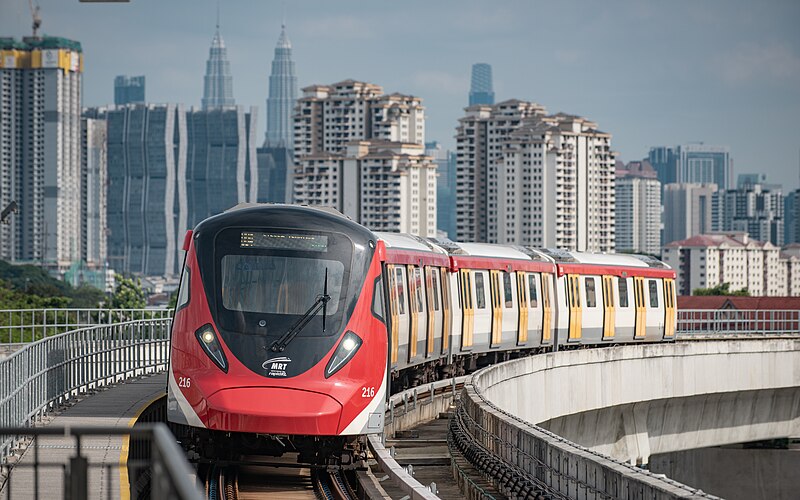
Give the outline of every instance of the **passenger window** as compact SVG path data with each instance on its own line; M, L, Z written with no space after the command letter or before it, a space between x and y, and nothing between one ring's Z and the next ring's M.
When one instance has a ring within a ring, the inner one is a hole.
M508 272L503 272L504 293L505 299L505 308L513 308L513 299L511 278L511 274Z
M627 279L620 277L618 280L619 305L619 307L623 307L627 308L629 304L628 291L627 283Z
M650 300L650 308L657 308L658 306L657 281L653 280L648 281Z
M596 307L596 299L595 282L594 278L585 278L586 297L586 301L587 307Z
M435 311L439 311L439 293L438 270L430 269L429 270L432 282L432 289L434 309Z
M423 312L425 307L423 301L423 293L422 291L423 287L421 275L421 269L418 267L414 267L414 285L416 297L418 308L418 312Z
M405 296L403 282L404 284L403 274L401 269L397 268L396 271L396 277L395 281L396 291L396 295L398 302L398 308L399 314L405 314Z
M484 280L483 274L480 272L475 272L475 285L477 305L477 309L484 309L486 305L485 301Z
M536 284L537 275L533 274L528 274L529 290L530 303L530 307L534 308L537 307L538 303Z
M374 315L384 322L383 301L383 290L382 279L380 276L374 281L372 311Z

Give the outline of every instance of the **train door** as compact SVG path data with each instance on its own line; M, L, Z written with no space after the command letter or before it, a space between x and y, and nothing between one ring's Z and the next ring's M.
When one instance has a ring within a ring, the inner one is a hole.
M425 277L427 304L427 332L426 357L430 357L434 352L437 339L442 340L442 309L440 289L439 269L434 267L426 267L424 270Z
M647 317L645 304L644 283L644 279L641 277L633 277L634 287L635 311L635 324L634 339L644 339L646 334L646 319Z
M459 291L461 300L462 312L461 350L470 350L473 344L474 326L474 303L473 299L471 274L469 270L463 269L459 271Z
M541 273L541 287L542 323L542 343L545 344L552 342L551 331L552 333L552 313L551 288L553 281L552 277L553 275L549 273Z
M394 367L400 358L400 352L406 353L408 349L407 334L409 330L408 308L405 285L405 270L403 266L387 265L386 268L388 280L387 281L389 289L389 303L391 334L391 363Z
M438 274L441 289L442 317L442 354L447 353L449 348L449 341L452 329L452 315L450 286L448 278L448 272L446 268L434 268L434 272Z
M529 305L527 281L527 273L523 271L517 271L518 322L517 329L517 345L522 346L526 345L528 339L528 335L530 327L530 321L529 317L536 315L531 313ZM536 290L532 291L535 295Z
M674 338L676 327L675 289L674 280L670 279L664 279L664 292L665 314L665 319L664 338L669 339Z
M602 290L604 311L603 340L613 339L615 335L615 328L616 316L614 296L614 288L613 277L605 274L602 278Z
M422 272L420 267L412 265L408 265L407 267L410 320L411 324L409 339L409 348L408 359L410 363L418 355L421 333L426 333L427 320L427 316L425 304L425 289L422 277Z
M636 320L636 314L635 299L631 299L631 290L633 289L635 295L635 287L631 287L632 279L625 277L618 277L616 280L615 293L616 291L615 326L615 337L617 341L626 341L634 339Z
M582 318L579 275L569 274L566 280L566 294L567 304L569 311L569 328L568 341L580 341L582 333Z
M502 344L504 338L510 344L517 331L518 317L513 313L519 302L518 291L516 285L516 274L509 271L501 271L498 276L500 306L502 307L501 338L498 344Z
M494 270L489 271L491 311L491 326L490 347L497 347L501 343L502 335L503 311L501 294L502 294L500 279L500 271Z
M646 326L646 338L651 341L664 339L665 331L665 308L663 286L663 280L651 278L645 281L646 286L645 293L645 304L648 310Z

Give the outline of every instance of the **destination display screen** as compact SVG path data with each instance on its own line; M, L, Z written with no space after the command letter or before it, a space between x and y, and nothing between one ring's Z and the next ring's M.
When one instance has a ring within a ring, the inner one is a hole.
M240 247L245 248L272 249L326 252L328 248L328 236L311 234L290 234L259 232L249 232L243 231L241 234Z

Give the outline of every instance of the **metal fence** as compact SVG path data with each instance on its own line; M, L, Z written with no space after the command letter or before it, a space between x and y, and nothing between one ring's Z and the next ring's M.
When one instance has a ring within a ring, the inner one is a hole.
M168 362L168 346L170 319L162 318L92 326L49 337L27 345L9 357L0 361L0 427L24 427L67 400L98 386L111 384L132 377L165 369ZM0 462L9 454L18 442L18 437L13 435L0 435Z
M117 323L137 320L170 318L172 314L172 309L163 308L155 309L85 309L51 308L49 309L12 309L0 310L0 343L11 344L28 343L85 326Z
M800 334L800 310L722 310L717 309L713 310L678 310L677 335L708 334L720 334L724 335L743 334Z
M98 436L127 436L132 443L137 443L138 454L129 457L126 463L130 498L141 498L191 500L205 498L192 478L193 471L170 431L163 423L137 425L133 427L51 428L0 428L0 434L21 434L34 438L31 445L32 459L15 465L13 475L4 470L5 483L0 485L0 499L9 500L16 498L54 498L53 493L58 491L58 496L70 500L84 500L88 498L104 498L110 500L118 498L120 490L112 483L120 464L106 464L89 461L86 455L91 449L91 438ZM49 454L42 453L41 448L49 449L48 445L76 450L73 456Z

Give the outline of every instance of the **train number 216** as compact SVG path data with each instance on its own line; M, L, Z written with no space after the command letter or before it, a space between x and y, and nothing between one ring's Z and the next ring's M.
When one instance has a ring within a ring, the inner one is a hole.
M362 398L370 398L374 397L375 393L375 388L373 387L362 387Z

